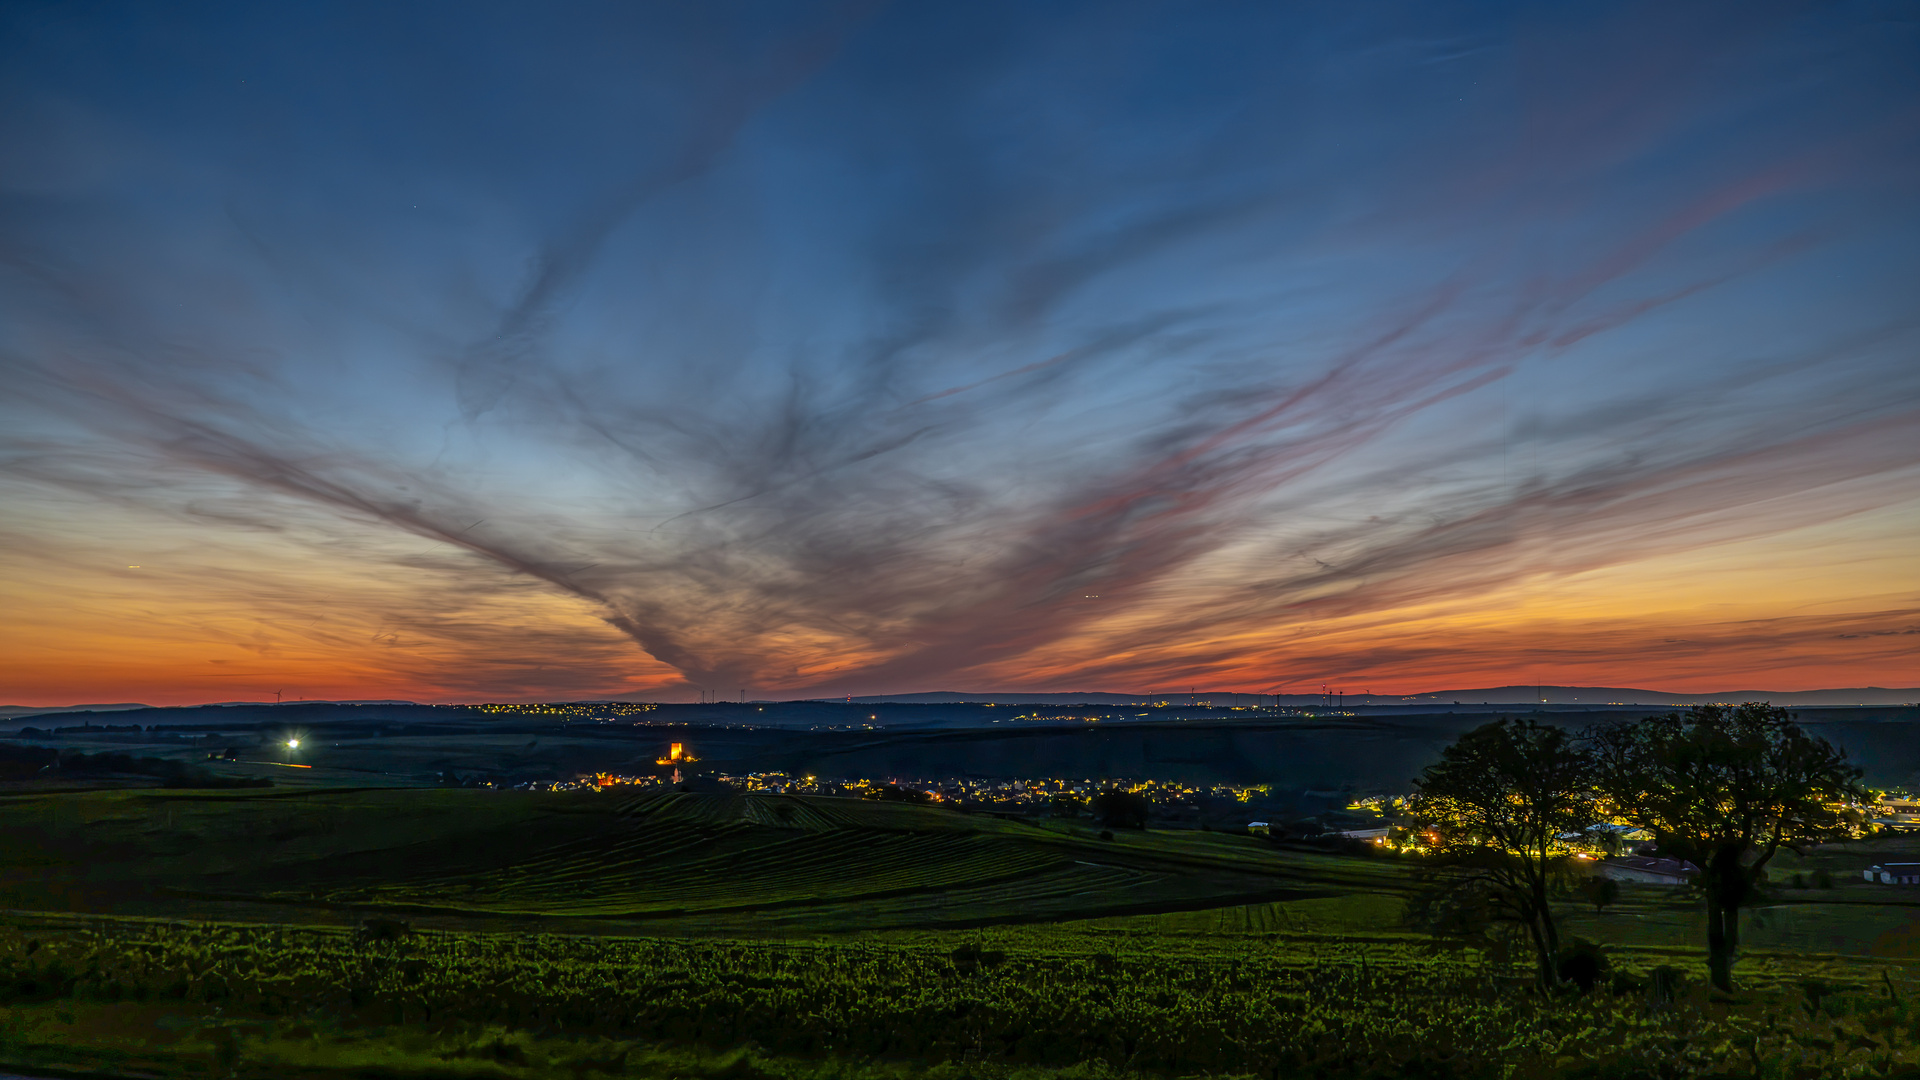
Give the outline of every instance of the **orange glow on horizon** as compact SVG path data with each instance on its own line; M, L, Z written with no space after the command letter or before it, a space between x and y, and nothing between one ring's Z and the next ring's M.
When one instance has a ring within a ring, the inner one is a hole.
M1122 604L1116 597L1066 632L966 667L926 673L889 673L895 654L837 633L793 628L776 639L787 675L741 675L757 695L806 697L955 688L1162 694L1193 685L1219 692L1312 694L1323 684L1379 696L1501 685L1614 686L1692 692L1912 685L1920 619L1920 562L1911 545L1920 507L1906 505L1754 540L1671 551L1573 573L1527 575L1483 588L1411 593L1404 601L1342 610L1340 596L1276 614L1245 606L1237 593L1246 572L1229 559L1198 567L1177 584ZM179 705L232 701L397 699L427 702L531 702L595 698L691 700L699 693L680 672L649 657L590 604L500 575L497 589L470 594L465 610L448 610L443 595L362 564L325 568L270 558L264 546L214 553L247 573L228 581L177 556L142 559L143 571L95 552L95 569L59 574L31 565L0 582L0 649L11 661L0 675L0 705L43 706L121 702Z

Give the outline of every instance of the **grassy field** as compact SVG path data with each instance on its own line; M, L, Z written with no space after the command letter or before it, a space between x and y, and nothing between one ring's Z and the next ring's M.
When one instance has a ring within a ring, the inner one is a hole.
M482 928L505 920L580 923L666 934L782 935L1044 920L1225 905L1395 887L1392 866L1276 851L1253 837L1125 832L1105 841L1086 825L1042 825L916 806L785 796L493 792L482 790L353 790L320 788L207 793L152 790L21 796L0 800L0 857L11 870L0 884L0 907L19 909L350 924L365 914L397 915L429 924Z
M1251 914L1207 926L1190 914L1031 924L966 931L904 931L856 942L699 940L420 930L390 941L312 927L14 915L0 931L0 1052L12 1068L112 1075L271 1077L691 1077L1120 1076L1893 1076L1914 1074L1920 983L1901 962L1794 955L1753 962L1737 999L1706 994L1700 969L1681 951L1620 949L1613 978L1592 996L1544 999L1526 992L1527 975L1469 952L1437 955L1406 936L1359 928L1330 903L1316 911ZM1677 967L1683 984L1668 1002L1648 992L1653 971ZM1320 931L1241 928L1277 914L1281 922L1318 915Z
M1635 887L1602 913L1568 899L1568 932L1606 945L1615 969L1594 994L1547 1000L1527 992L1527 972L1471 950L1445 950L1401 924L1406 867L1394 860L1282 850L1250 836L1168 830L1101 837L1082 821L1024 822L926 807L803 797L307 787L211 792L130 790L0 797L0 1066L51 1075L294 1077L633 1077L1554 1076L1920 1076L1919 891L1858 885L1858 866L1904 853L1893 840L1809 854L1780 876L1830 869L1839 887L1778 890L1750 919L1735 998L1707 994L1699 962L1699 908L1685 893ZM1653 982L1662 967L1680 979L1670 1001Z

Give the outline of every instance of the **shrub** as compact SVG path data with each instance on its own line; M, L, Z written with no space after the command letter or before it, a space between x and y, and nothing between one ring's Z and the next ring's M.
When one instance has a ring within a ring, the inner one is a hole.
M1557 972L1562 981L1574 985L1583 993L1590 993L1597 984L1611 972L1610 960L1599 946L1583 939L1576 939L1570 944L1562 947L1556 959Z
M1116 828L1144 829L1147 824L1151 806L1144 796L1115 789L1109 789L1098 794L1091 800L1090 808L1096 821L1105 827Z
M1588 878L1582 883L1581 888L1588 901L1594 904L1596 911L1601 911L1618 900L1620 890L1618 882L1610 878L1595 875Z
M0 742L0 780L24 779L37 773L57 760L58 752L52 749Z

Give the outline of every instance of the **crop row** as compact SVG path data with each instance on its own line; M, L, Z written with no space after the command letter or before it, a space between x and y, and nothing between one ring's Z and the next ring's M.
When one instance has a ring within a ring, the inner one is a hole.
M1060 854L1038 846L956 832L910 833L855 829L800 833L733 826L705 829L672 822L639 821L625 833L574 841L512 866L493 871L402 881L375 891L387 901L557 910L577 906L634 910L655 906L709 906L723 897L725 906L793 898L856 895L955 887L1032 872L1061 860Z
M783 1055L940 1061L965 1056L1056 1065L1093 1060L1132 1070L1303 1075L1549 1076L1578 1063L1610 1075L1701 1076L1744 1062L1780 1061L1783 1075L1881 1075L1912 1064L1920 1027L1910 987L1828 986L1805 998L1794 988L1755 992L1733 1006L1684 991L1670 1004L1651 1002L1631 972L1587 998L1542 999L1523 990L1525 978L1496 965L1400 947L1258 942L1191 950L1166 940L1141 950L1055 951L986 938L909 945L866 943L827 946L429 933L374 943L320 929L97 923L0 931L0 1000L17 1004L60 999L176 999L219 1004L231 1015L329 1017L344 1023L529 1028L720 1048L750 1043Z
M688 793L652 790L626 796L614 805L614 814L628 818L716 825L736 823L817 831L839 828L875 828L918 831L968 828L969 820L935 809L842 798L736 793Z

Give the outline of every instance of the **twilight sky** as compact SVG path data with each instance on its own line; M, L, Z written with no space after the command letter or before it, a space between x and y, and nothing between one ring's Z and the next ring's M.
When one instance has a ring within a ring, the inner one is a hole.
M1920 684L1920 22L1911 3L1555 4L500 4L7 4L0 12L0 703L403 697L426 700L792 696L944 689L1416 690L1541 681L1700 690Z

